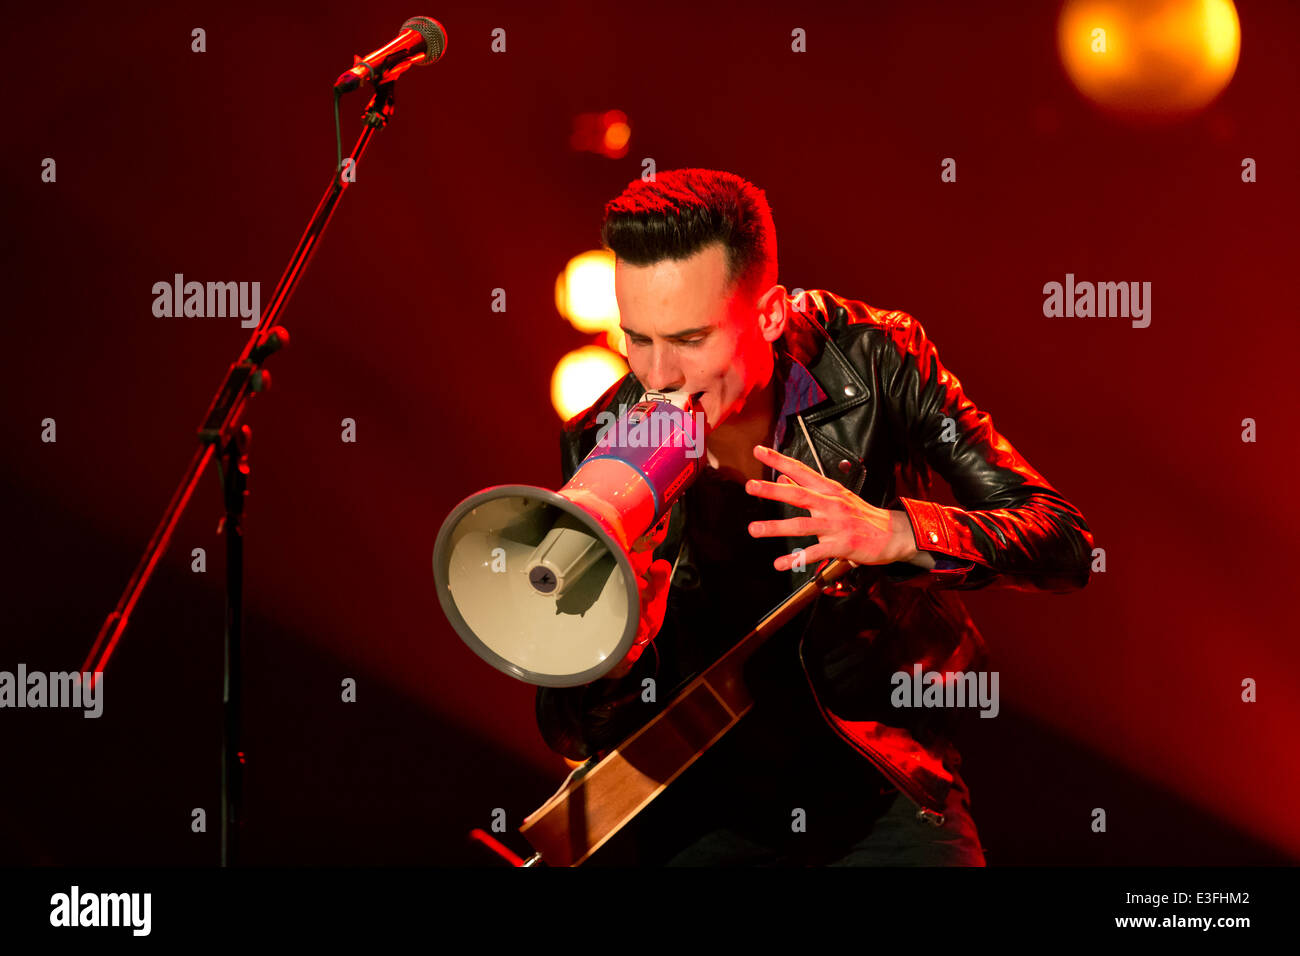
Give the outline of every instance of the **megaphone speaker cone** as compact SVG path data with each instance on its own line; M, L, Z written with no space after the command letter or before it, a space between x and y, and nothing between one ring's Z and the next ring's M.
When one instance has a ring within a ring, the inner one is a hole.
M578 686L598 679L622 661L632 647L639 619L639 588L624 545L598 517L556 492L524 484L491 487L460 502L443 523L434 546L433 568L440 604L461 639L492 667L528 683L554 687Z

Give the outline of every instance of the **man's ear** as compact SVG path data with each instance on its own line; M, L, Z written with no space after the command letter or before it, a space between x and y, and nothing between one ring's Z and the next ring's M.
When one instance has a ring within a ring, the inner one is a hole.
M784 333L790 312L788 295L785 287L779 284L773 286L760 296L756 303L760 331L765 341L776 342Z

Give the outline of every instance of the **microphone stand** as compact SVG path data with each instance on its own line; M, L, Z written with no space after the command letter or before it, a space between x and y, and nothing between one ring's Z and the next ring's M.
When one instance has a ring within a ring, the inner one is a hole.
M349 185L340 165L317 206L274 291L266 312L212 399L198 434L199 444L116 607L105 620L80 672L91 672L91 686L98 681L129 622L129 618L163 554L204 470L215 453L220 455L225 514L218 529L226 538L226 605L224 651L221 831L221 867L231 866L237 859L242 815L243 780L246 757L242 744L242 663L243 509L250 472L247 450L252 430L240 421L253 394L270 388L270 373L261 367L269 356L289 343L288 331L275 324L292 295L314 253L340 199ZM394 79L377 84L363 115L364 128L350 155L354 171L374 135L394 113Z

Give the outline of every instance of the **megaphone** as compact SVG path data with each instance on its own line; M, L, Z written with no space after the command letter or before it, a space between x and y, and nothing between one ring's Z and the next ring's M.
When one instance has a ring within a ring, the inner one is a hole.
M673 504L704 468L705 421L690 395L652 391L616 419L610 411L599 415L609 419L595 446L565 485L555 492L529 485L494 485L462 500L445 519L434 544L433 569L440 604L457 634L479 657L504 673L531 684L564 688L592 682L617 666L628 655L636 636L640 614L640 588L628 554L638 540L665 522Z

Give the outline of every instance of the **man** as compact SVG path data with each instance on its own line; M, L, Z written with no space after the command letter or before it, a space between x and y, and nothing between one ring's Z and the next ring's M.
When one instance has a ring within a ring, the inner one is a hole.
M792 299L777 279L776 232L764 193L731 173L685 168L633 183L606 207L601 240L616 254L615 285L631 373L562 430L563 476L567 480L596 442L598 414L624 411L648 389L695 394L708 422L707 467L674 506L664 538L654 552L633 555L641 579L642 619L636 647L611 674L584 687L537 690L537 720L547 744L573 762L598 755L618 744L829 558L846 558L856 565L848 580L768 641L745 667L754 709L633 821L637 862L674 865L985 865L953 741L956 707L917 707L909 685L915 668L943 675L939 691L987 672L984 643L954 591L986 587L1066 592L1087 585L1093 538L1081 514L1024 460L964 394L915 319L816 289ZM960 509L913 497L929 489L931 469L949 482Z

